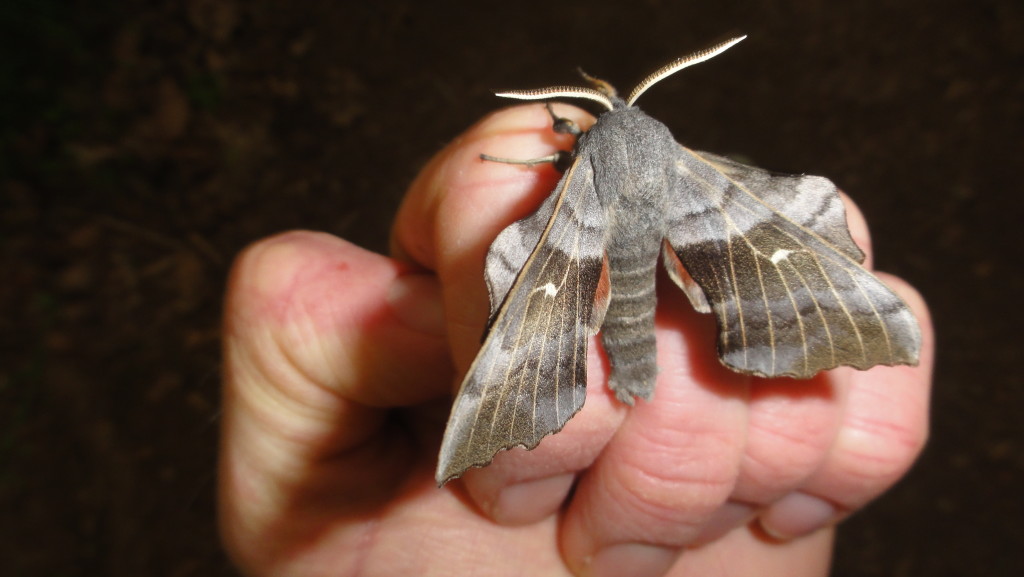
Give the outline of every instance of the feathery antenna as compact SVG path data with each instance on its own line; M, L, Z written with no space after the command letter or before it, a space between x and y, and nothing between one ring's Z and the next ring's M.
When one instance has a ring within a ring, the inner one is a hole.
M595 89L583 87L559 86L547 88L530 90L519 90L496 93L497 96L501 97L525 100L540 100L559 97L578 98L593 100L600 103L610 111L614 108L612 102L607 95Z
M747 37L743 35L724 42L710 48L699 51L675 60L651 74L636 86L626 101L627 106L631 106L646 90L659 81L672 74L687 67L707 60L721 53Z
M614 110L613 99L617 100L614 89L608 83L583 73L584 78L598 88L584 87L560 86L529 90L518 90L495 93L500 97L524 100L541 100L560 97L588 99L599 103L609 110ZM677 59L654 72L637 85L625 102L627 106L632 106L642 93L659 81L687 67L707 60L721 53L747 37L744 35Z

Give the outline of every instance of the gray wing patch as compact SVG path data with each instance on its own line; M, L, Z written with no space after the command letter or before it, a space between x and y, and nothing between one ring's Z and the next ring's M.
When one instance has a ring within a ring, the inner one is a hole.
M442 444L436 476L439 485L459 476L468 468L488 465L497 452L517 446L533 449L545 435L559 431L583 405L586 388L586 355L589 327L603 262L603 218L593 185L593 172L588 159L577 160L536 214L513 224L496 239L488 255L487 270L493 305L496 294L500 295L487 336L456 397ZM535 235L536 239L522 260L524 248ZM537 235L537 224L542 217L547 220ZM522 259L521 269L512 274L511 270Z
M734 183L754 195L766 205L798 226L813 231L836 249L859 263L863 261L864 255L850 235L846 220L845 210L837 188L829 179L820 176L779 174L761 168L743 164L726 157L703 151L682 150L695 156L723 175L725 179L715 178L716 184Z
M921 336L914 316L899 298L860 264L864 256L850 238L841 201L829 180L811 176L779 176L720 157L679 147L676 190L678 202L669 206L668 242L715 312L719 333L718 345L721 361L734 370L764 376L810 377L819 371L846 364L862 370L878 364L916 364Z
M489 292L490 308L489 325L493 323L509 290L549 225L560 202L560 194L551 194L534 213L506 227L496 238L490 247L485 262L485 278ZM593 189L593 172L588 163L584 161L588 166L582 169L573 164L554 189L560 191L567 187L575 190L587 184ZM593 228L603 228L600 208L588 212L587 207L582 205L574 207L571 203L569 209L577 208L569 215L578 226ZM571 247L562 247L564 253Z

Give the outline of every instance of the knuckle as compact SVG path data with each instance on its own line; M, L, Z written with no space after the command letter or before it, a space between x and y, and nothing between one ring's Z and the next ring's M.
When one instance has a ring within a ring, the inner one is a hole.
M834 428L830 427L772 422L763 424L751 423L750 440L744 458L744 478L766 489L788 488L810 475L821 465L835 436Z
M879 484L891 484L908 470L922 450L927 440L927 428L903 424L892 421L871 418L866 416L848 420L837 444L840 463L844 473L868 483Z
M662 524L695 526L727 500L733 489L738 475L738 459L722 457L737 452L734 442L731 446L728 440L704 437L698 445L682 452L678 446L670 446L666 443L650 439L642 455L627 460L627 466L620 469L618 483L622 506L638 512L641 517Z

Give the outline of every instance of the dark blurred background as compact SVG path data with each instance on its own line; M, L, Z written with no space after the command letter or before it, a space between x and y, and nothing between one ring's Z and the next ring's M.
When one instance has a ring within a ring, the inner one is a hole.
M218 314L227 267L238 250L259 237L297 227L331 232L384 252L391 217L408 183L432 154L484 114L504 105L491 91L575 82L577 65L626 89L665 61L741 32L750 38L724 55L661 83L640 104L690 147L741 155L766 168L827 175L859 201L873 228L878 267L906 277L922 290L933 308L940 337L931 444L913 472L895 489L841 526L834 574L843 576L1024 575L1024 429L1021 354L1022 240L1020 170L1024 99L1024 5L1018 0L770 0L703 2L512 1L488 8L485 2L285 2L224 0L6 1L0 8L0 243L3 279L0 288L0 572L6 575L233 576L218 546L212 513L219 398Z

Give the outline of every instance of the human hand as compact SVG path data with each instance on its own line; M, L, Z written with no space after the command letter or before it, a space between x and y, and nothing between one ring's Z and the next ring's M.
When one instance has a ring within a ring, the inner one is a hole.
M247 249L235 263L226 302L224 418L220 470L220 516L225 545L242 570L251 575L564 575L589 571L596 575L821 575L827 572L832 536L831 525L884 491L906 471L926 439L932 344L930 320L921 298L902 282L884 277L915 311L925 336L920 366L831 371L807 381L757 379L729 372L716 361L713 318L693 312L683 294L671 283L661 283L657 323L660 373L654 399L626 408L606 390L607 369L595 340L590 347L588 403L564 429L530 452L517 449L499 454L491 464L437 490L432 477L456 365L463 372L474 357L488 309L481 264L489 243L504 226L532 211L558 180L551 168L526 168L479 161L479 152L514 158L535 158L572 143L551 132L548 112L536 105L509 109L488 117L439 154L413 185L394 226L394 259L375 255L329 235L299 232L269 238ZM867 248L867 229L857 210L850 211L851 229L860 246ZM593 120L561 105L558 110L586 128Z

